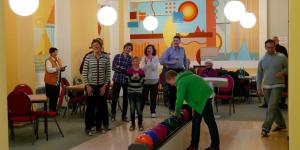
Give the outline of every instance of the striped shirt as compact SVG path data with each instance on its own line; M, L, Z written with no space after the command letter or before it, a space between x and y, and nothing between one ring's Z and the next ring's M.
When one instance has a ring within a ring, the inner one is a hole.
M111 75L110 66L110 60L108 55L102 53L99 59L97 59L94 53L90 53L92 54L87 55L84 61L83 70L82 72L84 84L87 85L87 84L94 85L100 85L109 83L110 79L110 73Z
M128 93L142 93L144 80L145 76L145 74L143 70L142 69L136 70L135 71L132 67L131 69L128 69L126 76L127 81L128 85Z

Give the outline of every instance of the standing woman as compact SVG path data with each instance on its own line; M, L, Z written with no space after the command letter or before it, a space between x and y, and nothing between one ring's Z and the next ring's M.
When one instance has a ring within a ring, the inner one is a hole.
M52 47L49 49L50 57L46 60L45 65L45 74L44 79L46 91L46 94L49 100L49 107L50 111L52 111L56 112L57 102L59 96L60 86L61 72L65 71L66 66L64 67L62 67L61 59L57 57L58 53L58 49L53 47Z
M109 130L109 122L108 115L107 100L105 95L106 89L109 85L110 77L110 59L108 55L103 53L101 50L103 46L102 42L96 39L93 39L92 44L93 53L87 55L84 62L82 73L87 95L87 107L85 117L85 123L86 127L85 129L88 136L92 136L94 134L90 131L93 125L96 120L96 128L97 132L104 133ZM104 128L102 128L102 123L103 125Z
M156 110L155 112L156 107L156 103L158 91L159 77L158 70L159 60L157 56L156 55L156 50L154 46L154 45L149 44L151 45L147 45L144 51L145 56L142 59L141 64L141 68L144 70L145 74L145 80L143 90L143 95L142 110L143 110L145 102L148 101L148 96L150 91L150 105L151 117L154 118L156 117Z

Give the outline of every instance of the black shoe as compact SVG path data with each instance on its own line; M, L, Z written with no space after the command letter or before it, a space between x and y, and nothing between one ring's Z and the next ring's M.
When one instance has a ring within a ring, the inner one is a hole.
M144 131L144 129L143 125L139 125L139 131Z
M86 130L86 134L89 136L93 136L93 134L91 130Z
M261 137L268 137L268 132L266 130L262 130L261 135Z
M277 126L276 128L272 130L272 132L276 132L286 129L285 125L284 127L281 127Z
M261 108L267 108L269 106L265 104L258 106Z
M135 129L135 125L131 125L129 129L130 131L134 131Z
M122 121L124 122L128 122L130 121L126 118L128 117L122 117Z
M209 147L204 150L220 150L219 146L218 148Z
M116 114L112 114L111 117L111 121L115 121L116 120L115 117L116 119Z
M104 130L109 131L112 129L107 126L106 127L105 125Z

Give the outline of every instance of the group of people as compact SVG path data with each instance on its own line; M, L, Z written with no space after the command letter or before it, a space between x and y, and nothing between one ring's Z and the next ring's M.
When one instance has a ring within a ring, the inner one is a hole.
M123 48L123 52L114 56L112 66L110 62L110 57L108 53L104 52L102 39L98 38L91 42L91 51L84 56L80 69L85 87L87 107L85 117L85 131L90 137L94 134L93 129L95 126L96 132L105 133L109 130L109 122L107 100L108 91L110 87L111 70L115 71L113 75L111 117L113 122L116 117L116 110L121 88L123 89L122 121L129 122L127 118L128 100L130 105L130 117L131 125L129 130L132 131L136 129L135 118L135 114L137 114L139 131L143 131L143 112L145 103L148 99L150 92L150 107L151 117L156 118L156 100L158 92L159 79L158 69L159 63L164 67L165 73L163 76L168 84L168 89L167 94L170 114L179 117L182 106L186 104L193 109L192 130L192 138L191 145L186 149L191 150L198 150L200 133L200 125L202 117L208 126L211 137L211 146L206 150L218 150L220 143L218 129L214 116L212 107L213 89L202 77L214 77L218 74L212 67L212 60L205 61L206 68L200 76L188 71L189 63L183 47L180 47L181 38L178 36L174 36L172 46L171 45L159 59L156 55L156 50L154 45L146 45L143 58L133 57L129 54L133 51L133 45L130 43L126 43ZM262 136L267 136L274 120L278 126L273 131L278 131L286 128L286 125L278 107L281 93L285 85L285 77L287 74L287 58L282 54L275 51L275 40L267 40L264 45L268 53L259 61L257 76L257 87L260 95L264 95L269 107L268 106L267 116L262 128ZM49 48L50 57L46 61L45 67L46 69L45 73L46 93L49 98L50 110L56 111L56 105L59 92L59 85L61 72L65 71L66 66L62 66L61 61L57 56L57 48Z

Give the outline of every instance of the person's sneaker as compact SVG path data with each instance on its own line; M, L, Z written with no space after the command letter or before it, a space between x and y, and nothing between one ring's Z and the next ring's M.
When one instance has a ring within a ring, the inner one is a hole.
M196 148L191 145L185 150L198 150Z
M111 121L115 121L116 119L116 114L112 114L111 117Z
M261 137L268 137L268 132L264 130L262 130L261 135Z
M267 108L269 106L265 104L258 106L261 108Z
M129 129L130 131L134 131L135 130L135 126L133 125L131 125Z
M144 129L143 125L139 125L139 131L144 131Z
M156 118L156 113L152 113L151 116L151 118Z
M220 148L217 148L209 147L204 150L220 150Z
M277 126L276 128L272 130L272 132L276 132L286 129L285 125L284 127Z
M86 134L89 136L93 136L93 134L91 130L86 130Z
M106 127L105 125L104 130L109 131L112 129L107 126Z

